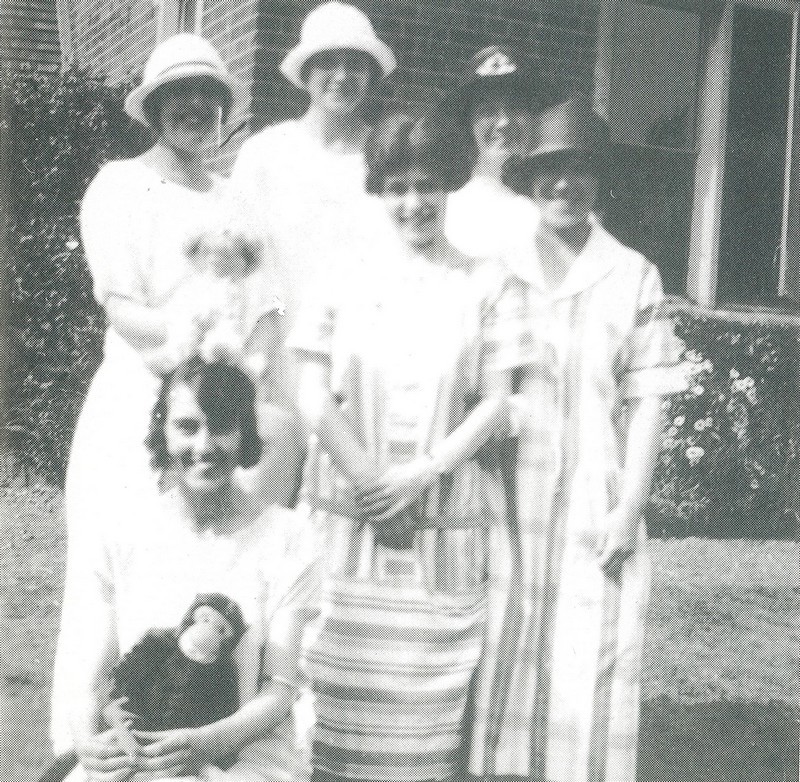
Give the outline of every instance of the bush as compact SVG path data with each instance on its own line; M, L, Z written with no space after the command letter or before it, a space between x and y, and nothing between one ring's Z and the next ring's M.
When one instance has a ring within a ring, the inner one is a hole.
M800 417L800 342L796 328L759 324L737 325L713 319L679 315L675 330L685 340L691 380L689 390L665 405L669 418L653 489L648 519L651 534L677 536L792 538L797 533L797 454Z
M8 238L10 351L8 386L7 435L20 467L59 485L63 480L74 425L89 382L102 357L103 313L92 298L91 281L79 241L78 212L84 189L105 161L138 153L146 144L143 134L121 109L128 86L109 87L102 80L75 69L62 75L48 75L25 69L0 73L4 114L0 132L8 135L10 169L7 173L11 199L5 227Z

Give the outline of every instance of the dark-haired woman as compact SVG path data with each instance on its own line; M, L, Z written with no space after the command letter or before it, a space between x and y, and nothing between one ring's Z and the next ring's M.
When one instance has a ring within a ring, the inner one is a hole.
M658 270L641 255L617 242L599 223L593 213L608 160L608 128L585 97L575 97L542 112L535 123L532 152L508 163L503 174L510 188L533 201L541 217L535 236L507 261L507 280L487 317L485 370L513 396L518 434L515 512L490 561L489 633L476 688L470 766L476 777L563 782L635 782L643 635L649 585L649 565L642 513L647 501L659 441L662 397L685 387L680 343L661 308L662 292Z
M105 312L107 324L103 361L92 382L72 443L65 488L66 516L71 549L109 524L138 523L140 497L158 490L144 445L149 413L155 400L163 359L176 339L200 342L203 323L210 322L213 302L192 287L197 278L189 255L184 251L187 240L221 221L222 181L209 173L204 158L219 125L235 107L235 85L214 47L195 35L177 35L164 42L150 55L142 84L128 95L125 106L131 117L151 128L158 138L153 147L139 158L110 162L102 168L88 188L81 207L82 238L94 285L94 296ZM262 263L241 287L243 330L253 334L253 344L272 337L276 325L275 290ZM53 738L57 752L69 745L57 693L53 710ZM58 665L53 688L57 691L63 681ZM199 324L193 335L187 325Z
M152 414L148 444L154 467L175 486L142 511L135 527L109 525L81 550L75 576L65 596L61 644L69 676L64 692L79 765L70 780L170 779L189 776L196 779L259 782L307 779L308 773L290 714L300 683L298 671L300 640L305 623L314 616L318 579L310 525L296 512L273 506L262 512L236 483L235 470L257 464L262 446L256 422L255 387L244 371L223 362L208 363L197 357L181 364L163 382ZM101 714L108 701L108 682L114 665L149 629L176 627L198 594L221 593L240 607L247 628L236 647L240 708L233 715L203 727L133 733L140 747L134 758L120 745L118 732L106 728Z
M465 626L457 640L445 634L437 623L448 605L457 616L457 595L484 594L484 524L502 523L502 494L497 478L473 469L469 459L503 423L505 400L482 397L475 383L481 297L468 273L474 263L447 243L443 230L448 192L463 184L467 175L465 148L438 122L401 115L392 115L376 128L367 145L367 189L381 198L393 229L384 246L375 246L376 268L341 284L330 283L301 314L289 344L301 357L300 403L318 438L319 448L310 461L304 497L319 511L329 572L335 577L394 584L394 598L405 595L403 608L349 613L334 601L328 633L310 650L318 716L314 763L318 779L447 779L455 773L468 680L480 649L482 623ZM357 641L346 630L379 614L380 628ZM421 600L428 610L426 626L410 625L405 609ZM353 647L364 647L356 659L328 665ZM429 645L417 666L408 645L416 643ZM458 518L463 529L443 529ZM469 650L458 644L477 641Z

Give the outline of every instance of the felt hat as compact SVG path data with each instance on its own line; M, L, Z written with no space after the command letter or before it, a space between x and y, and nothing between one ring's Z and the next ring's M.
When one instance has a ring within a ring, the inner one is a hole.
M349 49L367 53L376 61L384 77L393 71L398 64L392 50L378 38L370 21L364 13L352 5L333 0L317 7L306 16L302 26L299 43L287 53L280 66L282 72L290 82L299 88L305 89L301 76L303 67L310 57L322 52Z
M534 69L528 59L512 47L504 45L492 45L482 49L471 57L466 67L461 84L453 97L463 106L467 106L482 93L491 91L505 94L532 109L538 108L539 100L539 87Z
M127 114L146 126L151 125L142 107L148 96L161 87L180 80L190 78L209 78L214 80L231 95L231 114L243 108L240 83L230 75L218 52L208 41L197 35L185 33L170 37L156 47L146 62L142 83L127 95L124 106Z
M540 112L534 121L530 150L523 155L512 156L504 165L503 180L508 187L519 193L527 194L535 171L548 156L560 153L577 153L586 156L600 172L608 161L611 150L609 124L594 110L590 97L581 95L572 97Z

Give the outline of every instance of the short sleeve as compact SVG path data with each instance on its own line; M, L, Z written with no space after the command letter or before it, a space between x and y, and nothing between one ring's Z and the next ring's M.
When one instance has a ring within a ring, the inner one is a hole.
M536 338L535 323L535 303L531 301L529 285L512 275L504 283L497 294L485 303L481 329L481 355L480 360L481 372L498 372L526 365L541 360L542 346Z
M125 181L114 164L109 164L99 172L87 190L82 203L80 217L82 238L87 261L92 275L95 298L102 306L106 306L109 296L114 295L140 302L146 302L146 291L141 271L143 260L143 209L146 205L146 200L133 198L129 181Z
M297 627L310 621L318 615L322 577L320 560L311 522L298 511L287 511L285 519L281 522L285 527L286 544L283 548L283 555L274 565L280 571L273 579L273 594L265 608L268 640L274 645L282 646L289 640L288 636L296 631Z
M617 371L622 398L635 398L656 395L668 395L681 392L687 388L686 366L683 360L684 346L681 340L676 336L673 323L664 305L662 284L658 270L654 265L647 263L644 270L638 298L636 316L632 327L620 351Z

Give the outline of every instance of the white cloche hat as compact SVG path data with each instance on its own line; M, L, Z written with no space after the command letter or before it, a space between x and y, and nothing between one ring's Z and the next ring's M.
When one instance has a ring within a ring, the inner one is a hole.
M370 21L365 14L354 6L334 0L320 5L308 14L303 22L299 44L291 49L281 63L280 68L289 81L299 88L304 89L301 74L304 65L309 58L322 52L349 49L365 52L374 58L385 77L397 67L397 61L391 49L378 38Z
M214 80L230 93L232 101L230 114L236 113L244 107L241 95L241 84L231 76L218 52L206 39L194 34L182 33L170 37L156 47L145 64L143 82L126 96L124 107L129 116L147 126L150 124L143 110L143 104L147 97L160 87L185 78L207 77Z

